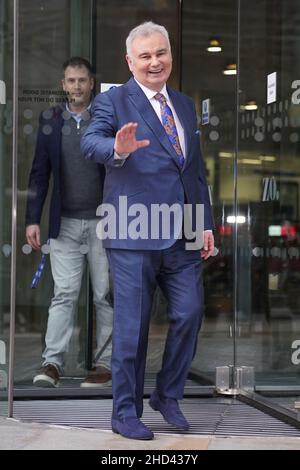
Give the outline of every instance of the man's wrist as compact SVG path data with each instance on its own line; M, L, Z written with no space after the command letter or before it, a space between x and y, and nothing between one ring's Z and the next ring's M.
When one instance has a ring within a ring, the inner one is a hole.
M127 157L128 159L129 153L124 153L122 154L118 153L115 149L114 151L114 159L119 160L125 160Z

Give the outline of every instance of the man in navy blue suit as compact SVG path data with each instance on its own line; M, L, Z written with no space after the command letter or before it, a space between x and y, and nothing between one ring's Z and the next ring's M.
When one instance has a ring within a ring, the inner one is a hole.
M98 95L95 99L92 112L92 120L82 139L82 148L86 158L104 164L106 169L103 206L98 213L104 217L98 228L98 235L104 239L114 283L114 317L112 367L113 399L112 430L128 438L137 439L153 439L153 432L140 421L143 410L143 391L150 315L154 291L158 283L168 301L168 317L170 322L161 369L157 376L156 387L150 398L150 407L161 412L167 422L181 429L188 429L189 425L177 403L183 396L185 382L195 351L203 311L202 260L212 255L214 248L213 225L204 165L201 154L195 107L190 98L166 86L172 67L172 58L168 33L164 27L149 21L133 29L127 39L127 62L133 77L124 85ZM204 244L191 250L187 242L196 226L194 218L198 206L202 208L201 224L196 224ZM181 237L186 204L190 209L190 231L186 237ZM108 217L109 212L116 214L114 227L111 226L113 219Z
M86 59L79 57L72 57L63 64L64 77L62 82L63 88L67 95L66 103L47 110L41 114L35 154L30 175L26 217L26 239L33 249L40 250L41 246L40 233L40 222L51 174L53 175L53 186L49 217L50 258L55 290L49 311L47 331L45 339L46 347L43 353L42 368L33 380L34 385L44 387L56 387L64 370L65 354L68 349L73 330L73 321L86 261L88 261L96 313L96 333L97 347L94 365L85 381L81 382L81 387L103 387L111 382L111 342L113 309L108 299L109 289L108 260L101 241L96 235L96 228L98 221L96 214L97 207L101 203L105 170L103 165L83 160L80 148L81 138L91 119L90 112L94 82L91 65Z

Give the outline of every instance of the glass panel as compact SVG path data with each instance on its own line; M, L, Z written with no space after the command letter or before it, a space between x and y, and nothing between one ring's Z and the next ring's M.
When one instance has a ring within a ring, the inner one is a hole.
M19 124L18 224L16 317L15 387L24 390L32 387L32 380L41 365L48 319L48 311L53 295L53 282L47 244L50 197L54 187L51 179L40 225L41 229L41 242L46 254L46 263L44 271L36 289L30 289L31 281L41 261L41 253L32 251L25 238L25 216L27 199L30 195L28 191L28 181L36 146L39 127L39 117L44 119L43 136L51 135L52 125L50 107L63 106L64 98L62 91L61 80L63 76L62 65L72 54L89 58L90 44L90 13L89 2L81 0L57 0L47 1L25 0L20 2L20 31ZM83 279L77 310L75 315L74 330L65 358L64 376L79 378L86 374L87 319L87 280ZM68 386L69 382L65 379L60 386ZM46 174L48 164L46 160L44 168ZM48 148L49 156L53 150ZM67 283L68 273L64 276ZM39 196L41 205L43 196ZM77 379L76 384L81 383Z
M300 41L299 29L300 5L297 0L287 2L263 0L255 0L251 3L241 2L241 34L240 95L241 99L238 174L238 191L239 213L244 216L243 224L239 224L238 246L239 252L239 272L238 276L239 296L239 318L238 363L255 367L257 390L268 389L274 392L295 394L300 388L300 338L299 334L300 310L300 298L299 281L300 277L299 250L300 235L299 214L299 120L300 112L299 87L300 67L299 63ZM291 398L281 402L290 407Z
M182 90L195 101L199 118L202 146L212 198L216 228L216 243L218 254L204 263L205 301L205 319L200 334L198 350L193 365L208 383L214 382L216 366L226 366L233 363L233 342L229 332L233 319L233 234L234 224L232 223L234 194L233 168L235 151L235 95L236 77L235 73L236 55L236 1L211 0L207 9L207 2L198 0L184 0L183 5L182 66ZM202 110L203 100L209 100L208 117ZM224 74L227 65L233 74Z
M8 374L9 339L10 323L10 283L11 261L11 236L12 172L12 107L13 85L11 78L13 74L13 2L6 0L1 0L0 3L0 167L0 224L1 228L0 233L0 415L7 415L7 396Z

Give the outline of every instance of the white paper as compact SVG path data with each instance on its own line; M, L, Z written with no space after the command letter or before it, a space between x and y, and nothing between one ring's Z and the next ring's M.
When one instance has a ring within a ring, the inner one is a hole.
M208 99L202 101L202 125L204 125L209 124L210 118L210 100Z
M267 104L273 103L276 102L277 98L277 72L273 72L267 76Z
M101 83L100 86L100 91L101 93L107 91L112 88L121 86L123 84L111 83Z

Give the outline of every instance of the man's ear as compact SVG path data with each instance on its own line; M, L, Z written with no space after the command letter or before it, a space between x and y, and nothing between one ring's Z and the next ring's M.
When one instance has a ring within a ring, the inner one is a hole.
M63 78L61 81L61 82L63 90L66 91L65 88L65 82Z
M133 66L131 57L127 54L126 55L126 60L130 71L132 72L132 66Z

